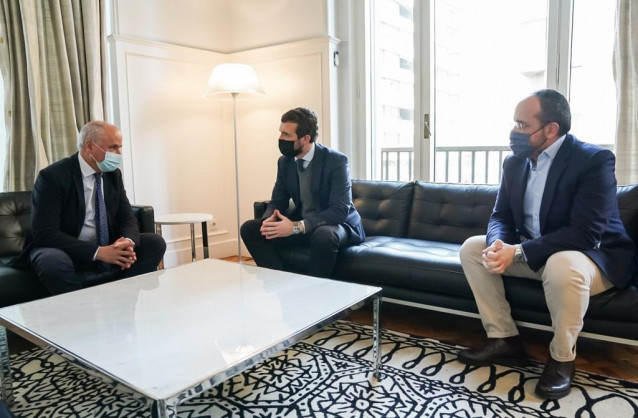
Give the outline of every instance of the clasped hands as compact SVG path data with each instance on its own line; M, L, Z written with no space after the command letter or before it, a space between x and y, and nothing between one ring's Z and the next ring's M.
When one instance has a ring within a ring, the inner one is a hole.
M501 239L496 239L493 243L482 251L482 264L491 273L503 274L506 269L513 263L514 259L515 246L504 243Z
M263 221L260 230L261 234L267 239L280 238L286 237L292 235L293 221L283 215L276 209L271 216Z
M123 237L120 237L113 243L107 246L101 246L97 254L96 259L107 263L116 265L122 269L122 270L130 268L137 260L133 242Z

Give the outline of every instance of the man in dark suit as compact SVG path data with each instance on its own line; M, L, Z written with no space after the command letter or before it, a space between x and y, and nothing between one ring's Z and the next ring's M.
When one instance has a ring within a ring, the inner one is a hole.
M353 206L347 156L316 143L318 132L317 116L314 111L301 107L290 110L282 115L280 127L279 148L282 155L278 161L278 171L270 202L262 219L246 221L241 228L241 237L258 266L284 271L284 266L276 251L276 247L282 245L310 245L311 251L307 274L319 277L330 277L340 248L362 242L365 237L360 216ZM289 207L290 198L294 202L295 210L288 217L284 215Z
M514 155L508 156L504 163L502 180L486 236L472 237L463 244L460 255L463 268L474 295L488 340L482 348L460 351L459 360L467 364L485 365L497 362L514 362L526 359L525 347L512 318L504 290L501 274L538 280L542 281L554 335L549 348L550 358L536 386L536 393L541 397L556 399L568 395L573 380L576 343L591 296L614 287L623 288L628 285L635 270L633 243L626 233L619 217L616 194L615 157L611 151L578 140L570 134L571 116L568 101L555 90L541 90L520 102L514 113L515 126L510 135L510 145Z
M57 162L41 170L36 180L33 191L32 218L33 242L29 248L32 267L42 282L52 294L58 294L97 284L145 273L155 270L164 253L166 245L162 237L152 233L140 233L138 224L126 195L119 166L121 159L122 135L118 128L105 122L95 121L85 124L78 136L78 153Z

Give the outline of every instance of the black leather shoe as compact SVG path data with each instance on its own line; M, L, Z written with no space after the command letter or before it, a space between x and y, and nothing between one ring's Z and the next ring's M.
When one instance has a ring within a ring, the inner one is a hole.
M473 365L482 366L496 363L508 365L523 365L527 363L527 356L524 343L521 338L510 338L506 339L498 338L489 338L483 347L476 349L469 349L460 351L458 355L458 360L463 363Z
M574 368L575 361L561 362L551 359L546 365L542 374L537 384L535 391L538 396L549 399L559 399L569 394L571 390L571 385L573 381L575 366Z

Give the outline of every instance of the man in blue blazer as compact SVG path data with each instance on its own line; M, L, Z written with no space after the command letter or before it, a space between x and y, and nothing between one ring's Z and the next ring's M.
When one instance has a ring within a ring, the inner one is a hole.
M512 318L500 274L542 281L554 333L549 349L551 356L536 387L536 393L541 397L556 399L568 395L573 379L577 340L590 297L613 287L623 288L628 285L635 271L634 244L627 234L619 217L616 194L615 157L611 151L578 140L570 134L571 114L566 98L554 90L541 90L520 102L514 113L515 126L510 135L510 146L514 154L507 157L503 166L503 175L495 206L488 225L487 236L471 237L463 244L460 255L463 268L474 295L488 340L482 348L460 351L459 360L467 364L484 365L500 362L514 362L526 359L525 347Z
M365 237L360 215L353 206L347 156L316 143L318 132L317 116L313 110L300 107L287 112L281 117L279 147L282 154L278 161L278 171L270 202L262 219L246 221L241 228L241 237L258 266L280 270L286 269L276 250L276 246L291 245L310 245L311 251L307 274L319 277L330 277L340 248L362 242ZM291 198L294 204L294 211L286 216Z
M126 195L119 166L121 160L122 134L115 126L99 121L86 123L78 135L78 153L54 163L40 171L35 183L32 198L32 222L33 242L25 251L29 252L32 267L42 282L52 294L62 293L105 282L149 272L155 270L164 253L166 245L162 237L152 233L140 233L138 224ZM99 214L98 192L104 208L106 221L103 242L99 242L99 223L96 218Z

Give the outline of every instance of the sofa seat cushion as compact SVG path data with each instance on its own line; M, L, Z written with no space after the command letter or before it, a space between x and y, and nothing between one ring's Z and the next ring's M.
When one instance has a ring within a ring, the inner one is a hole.
M349 247L342 252L334 273L335 278L349 281L364 282L368 284L382 286L387 285L422 291L429 291L449 294L472 299L472 294L463 273L459 262L458 253L460 248L459 244L447 243L404 238L394 238L382 236L369 237L360 245Z

